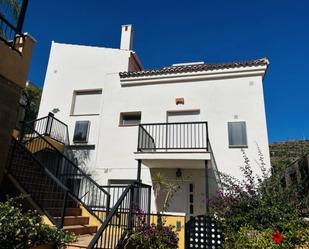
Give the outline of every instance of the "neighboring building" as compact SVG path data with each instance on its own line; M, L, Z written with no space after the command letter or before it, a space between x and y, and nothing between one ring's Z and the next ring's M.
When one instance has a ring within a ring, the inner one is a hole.
M71 147L75 153L79 166L91 173L93 178L102 185L111 184L126 184L137 179L152 186L154 176L159 172L170 182L180 186L179 190L174 195L167 211L186 213L187 217L205 213L205 199L215 193L221 183L216 170L240 177L240 168L244 163L242 148L250 159L255 172L259 172L258 159L258 146L263 155L266 168L270 167L269 153L263 91L263 79L269 63L265 58L251 61L211 64L201 62L195 63L176 64L156 70L145 70L132 47L132 25L123 25L120 49L52 43L50 55L39 113L40 118L53 111L56 117L66 123L69 129ZM152 210L161 209L165 198L160 195L156 203L153 197Z
M30 62L33 47L36 42L29 34L22 34L23 21L26 9L27 1L20 1L21 5L21 11L16 25L10 23L6 16L7 12L2 12L2 8L0 8L0 153L0 183L2 179L7 156L13 130L14 129L18 111L18 107L22 89L26 86L26 79Z

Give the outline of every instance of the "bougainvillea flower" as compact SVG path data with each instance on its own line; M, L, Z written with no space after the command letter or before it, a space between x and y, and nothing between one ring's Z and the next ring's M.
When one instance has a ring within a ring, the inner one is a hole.
M272 237L273 240L275 244L281 244L283 239L284 239L283 235L281 235L279 231L275 231L277 232L273 232Z

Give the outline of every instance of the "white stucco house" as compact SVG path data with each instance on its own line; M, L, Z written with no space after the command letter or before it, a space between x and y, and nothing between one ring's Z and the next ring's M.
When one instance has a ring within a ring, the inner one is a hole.
M131 25L122 25L121 44L119 49L66 44L52 42L49 60L38 117L46 116L50 112L54 112L56 117L68 125L71 148L75 151L78 164L92 174L93 178L102 185L113 184L124 184L137 179L147 184L153 184L152 178L159 172L170 182L179 186L179 190L173 196L167 211L185 213L189 217L205 213L205 199L215 193L219 185L218 170L240 178L240 167L244 162L241 150L243 149L251 161L255 171L259 171L257 160L259 147L265 158L266 167L270 167L263 89L263 79L269 63L265 58L250 61L213 64L201 62L177 64L154 70L145 70L136 53L132 50L133 30ZM152 211L162 208L162 200L152 197Z

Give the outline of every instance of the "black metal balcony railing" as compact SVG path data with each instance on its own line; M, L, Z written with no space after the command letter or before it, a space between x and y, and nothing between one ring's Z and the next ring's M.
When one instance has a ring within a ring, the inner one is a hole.
M9 3L11 1L0 1L0 40L5 42L15 50L19 52L17 45L19 43L18 40L23 39L22 30L23 25L27 7L28 3L28 0L16 0Z
M140 124L138 134L138 146L137 148L138 152L208 152L208 126L207 122L184 122L180 123L162 123Z
M43 117L38 119L27 122L22 127L21 132L23 133L22 136L30 136L34 139L34 134L25 134L25 131L24 126L29 126L34 129L37 133L43 136L48 136L53 139L65 145L69 146L69 140L68 129L67 125L58 119L54 117L52 113L49 113L48 116ZM27 132L31 131L28 128Z

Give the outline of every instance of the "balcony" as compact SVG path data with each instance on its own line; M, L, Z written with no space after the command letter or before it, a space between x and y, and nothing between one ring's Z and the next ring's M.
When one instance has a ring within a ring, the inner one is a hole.
M202 122L192 122L170 123L158 123L140 124L138 130L138 142L137 151L135 154L135 159L142 160L144 164L153 167L162 166L162 163L168 164L171 167L180 167L184 164L188 164L188 160L195 161L195 165L197 160L200 160L210 160L208 133L208 123L204 121ZM202 161L198 164L198 168L204 166ZM175 163L170 163L172 159Z
M0 1L0 41L4 42L14 50L18 52L21 52L23 40L24 40L24 36L22 33L22 29L28 3L28 0L21 0L16 2L4 1Z

